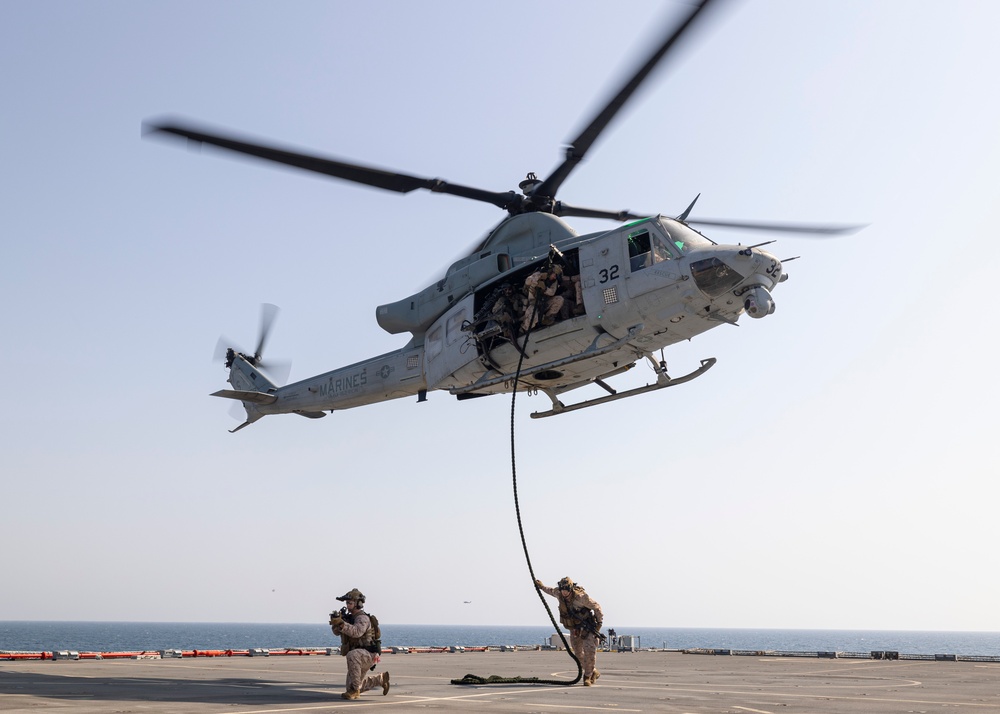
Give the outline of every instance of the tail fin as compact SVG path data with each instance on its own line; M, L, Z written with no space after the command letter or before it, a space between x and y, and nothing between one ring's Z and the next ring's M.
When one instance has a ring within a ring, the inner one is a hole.
M233 433L258 420L267 414L258 408L274 403L277 399L276 392L278 388L264 373L259 370L241 353L236 353L232 361L228 382L235 388L230 390L221 390L210 395L241 401L246 411L246 421L231 431Z

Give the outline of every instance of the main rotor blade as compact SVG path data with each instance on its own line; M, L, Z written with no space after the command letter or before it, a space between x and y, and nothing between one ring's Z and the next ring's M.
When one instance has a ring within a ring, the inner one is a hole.
M684 223L765 232L778 232L808 234L827 236L850 234L862 230L868 224L850 225L777 223L750 221L738 221L707 219L678 220ZM554 215L590 218L608 219L620 221L637 220L649 217L653 214L638 214L627 210L617 211L610 211L572 206L561 201L556 201L553 210Z
M618 221L635 220L649 217L650 214L637 214L627 210L617 211L611 211L572 206L561 201L557 201L554 205L553 209L553 213L558 216L565 216L590 218L609 219Z
M767 232L781 232L807 234L814 234L824 236L830 236L855 233L865 228L867 224L855 225L835 225L776 223L749 221L737 221L706 219L690 219L684 222L695 225L701 225Z
M377 188L402 193L422 189L490 203L500 208L508 209L521 198L513 192L495 192L449 183L441 179L419 177L341 161L332 158L300 153L261 144L240 140L234 137L208 131L190 124L174 121L162 121L143 123L143 134L166 134L184 138L191 142L207 144L238 153Z
M582 159L602 132L609 124L651 72L663 59L690 27L696 18L713 0L702 0L696 3L678 27L664 41L649 58L590 123L577 138L566 147L566 157L551 175L535 188L531 195L553 198L563 182Z

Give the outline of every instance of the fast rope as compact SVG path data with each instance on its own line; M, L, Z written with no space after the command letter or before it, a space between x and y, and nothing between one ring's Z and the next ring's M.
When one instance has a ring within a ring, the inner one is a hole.
M577 677L571 681L563 680L544 679L536 677L502 677L495 675L484 677L473 674L466 674L464 678L451 680L452 684L460 685L465 684L548 684L564 686L571 686L580 682L583 676L582 664L570 647L555 618L542 592L535 583L536 579L527 546L520 511L517 484L515 440L515 407L518 383L530 336L538 311L538 299L534 304L528 328L524 336L524 348L519 350L520 354L514 378L511 401L510 424L511 463L514 503L522 546L532 584L555 630L559 635L567 652L577 665ZM552 268L552 253L550 252L547 268Z

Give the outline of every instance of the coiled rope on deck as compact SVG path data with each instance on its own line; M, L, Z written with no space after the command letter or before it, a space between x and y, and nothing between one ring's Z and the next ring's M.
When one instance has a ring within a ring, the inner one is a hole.
M538 310L538 300L535 300L528 329L525 333L523 349L519 349L520 354L513 382L510 417L510 440L513 495L518 527L524 554L533 586L555 630L559 635L567 652L577 665L577 676L572 680L557 680L534 677L502 677L495 675L484 677L473 674L466 674L463 678L451 680L451 684L459 685L486 684L548 684L564 686L571 686L581 681L583 674L582 664L570 647L555 618L542 592L535 583L536 579L527 546L520 510L517 483L515 437L515 410L518 382L527 350L529 338L534 325ZM551 252L547 268L551 268L552 260Z

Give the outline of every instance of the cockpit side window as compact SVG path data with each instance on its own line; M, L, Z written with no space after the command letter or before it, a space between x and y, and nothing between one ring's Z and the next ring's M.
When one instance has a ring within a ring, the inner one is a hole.
M653 262L652 258L651 241L648 229L643 229L631 233L627 236L627 240L631 271L634 272L650 266Z
M667 260L671 260L673 257L668 246L662 237L655 233L652 238L652 246L653 262L658 263Z

